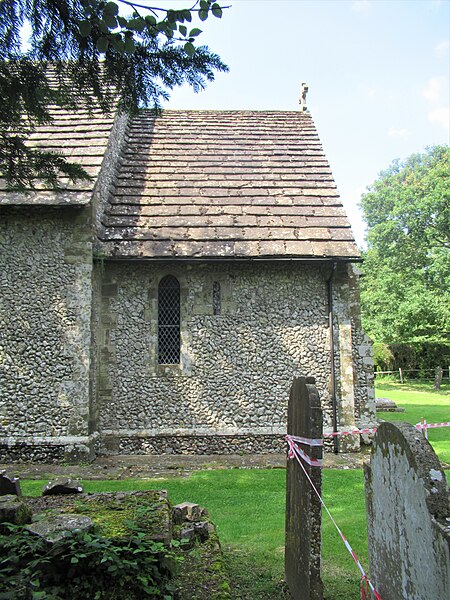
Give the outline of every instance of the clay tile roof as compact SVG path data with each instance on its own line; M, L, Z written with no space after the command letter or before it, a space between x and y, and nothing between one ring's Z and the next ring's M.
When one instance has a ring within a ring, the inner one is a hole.
M80 181L74 184L69 182L67 178L61 177L59 181L60 189L56 191L38 182L34 190L27 193L20 193L7 191L5 181L0 178L0 205L17 204L39 204L59 205L86 204L90 202L95 184L99 174L104 156L106 151L114 117L106 115L97 109L91 111L81 110L68 112L60 108L55 107L50 110L53 119L51 123L37 127L28 140L28 145L59 153L66 157L71 162L81 164L86 171L93 177L92 181Z
M359 254L311 116L304 112L206 111L181 111L165 110L159 117L145 110L129 122L128 135L117 176L104 210L98 235L106 255L120 258L131 257L172 258L332 258L357 259Z

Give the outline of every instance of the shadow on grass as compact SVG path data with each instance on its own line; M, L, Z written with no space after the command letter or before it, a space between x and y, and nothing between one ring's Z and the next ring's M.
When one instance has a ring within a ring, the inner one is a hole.
M239 546L231 545L223 548L225 563L231 583L233 600L287 600L292 598L283 579L283 573L281 569L277 574L272 569L268 569L261 557L255 555ZM280 563L281 568L283 563L281 558Z
M440 390L434 390L434 382L427 380L412 380L410 381L406 380L403 384L399 382L381 378L376 378L375 383L378 396L380 391L412 392L423 392L439 396L444 396L450 393L450 382L443 382L441 386Z
M281 570L276 574L266 568L263 561L249 552L247 553L240 548L233 546L224 547L224 557L233 592L232 596L233 600L293 600L284 579L284 574ZM331 561L325 560L323 566L324 600L359 600L359 590L358 579L353 570L340 567Z

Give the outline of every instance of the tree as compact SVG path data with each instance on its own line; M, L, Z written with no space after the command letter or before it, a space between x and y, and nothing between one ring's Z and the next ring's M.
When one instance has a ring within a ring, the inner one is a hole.
M52 104L70 110L77 107L98 108L108 113L113 107L132 113L142 107L160 108L161 99L168 99L169 90L186 82L197 92L214 79L214 71L228 71L227 66L205 46L196 46L195 42L202 31L191 24L194 17L204 21L211 14L218 18L222 17L222 7L211 0L199 0L190 9L176 10L147 5L147 1L119 0L115 2L100 0L0 0L0 150L0 173L11 187L21 188L32 187L36 178L44 180L47 184L56 185L58 174L64 174L72 180L88 176L80 166L67 163L62 156L28 147L24 141L37 126L50 122ZM27 23L31 30L28 49L23 49L22 32ZM120 14L119 5L128 7L133 14L126 17Z
M412 155L405 162L395 161L379 177L362 198L361 205L368 228L367 240L368 248L364 254L363 277L361 284L362 311L365 330L377 341L389 343L425 341L450 342L450 149L446 145L427 148L425 153Z

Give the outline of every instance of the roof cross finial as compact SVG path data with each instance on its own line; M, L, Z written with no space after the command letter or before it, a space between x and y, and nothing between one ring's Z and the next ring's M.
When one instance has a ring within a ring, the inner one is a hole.
M308 84L302 81L301 86L301 93L299 101L301 111L305 112L308 110L306 104L306 96L308 92Z

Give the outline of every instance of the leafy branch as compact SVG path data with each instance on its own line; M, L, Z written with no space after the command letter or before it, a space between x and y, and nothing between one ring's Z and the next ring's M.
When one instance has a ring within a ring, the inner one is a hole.
M191 85L196 92L203 89L208 81L213 81L215 72L228 70L227 66L205 46L195 45L202 29L190 25L194 15L204 22L210 15L221 19L224 7L211 0L199 0L191 8L180 10L151 6L126 0L109 1L99 0L0 0L0 99L2 106L0 117L0 175L5 178L8 186L20 189L34 187L36 178L55 188L59 175L64 174L72 180L89 177L81 167L69 166L63 157L27 146L26 139L38 126L52 121L50 105L69 110L99 108L106 113L116 109L132 112L144 107L159 108L161 99L167 99L171 89L184 83ZM22 28L27 21L31 25L28 50L22 48ZM128 6L134 11L130 16L119 15L119 3Z

